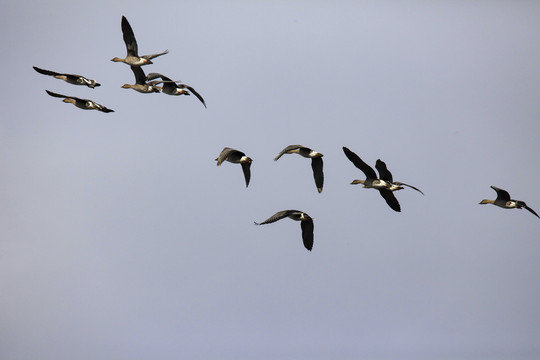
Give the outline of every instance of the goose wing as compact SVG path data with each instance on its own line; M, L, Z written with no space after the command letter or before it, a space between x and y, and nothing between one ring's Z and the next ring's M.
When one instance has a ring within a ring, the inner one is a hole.
M190 86L186 86L186 88L194 94L201 102L205 107L206 109L206 105L205 102L203 98L194 88Z
M419 189L415 187L414 186L399 182L395 182L393 183L399 186L406 186L411 188L419 192L423 195L425 194Z
M497 200L505 201L506 202L511 200L509 193L505 190L493 186L490 187L497 192Z
M280 157L286 153L287 153L292 150L298 149L304 147L301 145L289 145L280 152L274 159L274 161L277 161Z
M283 210L276 213L264 221L260 223L254 222L256 226L257 225L261 225L273 223L286 217L287 217L292 214L298 212L298 210Z
M301 220L302 237L305 248L310 251L312 250L314 239L314 224L312 219L307 219L309 220Z
M61 75L65 75L67 74L62 74L52 71L43 69L33 66L33 69L39 73L44 75L53 76Z
M234 156L240 154L240 158L245 155L245 154L237 150L231 148L225 147L219 155L215 160L217 161L217 166L220 166L223 162L229 158L229 156Z
M250 180L251 174L250 170L251 162L247 162L249 163L241 163L242 168L246 184L246 187L248 187Z
M166 50L160 53L148 55L145 55L141 56L149 60L160 56L166 54L170 52L167 50Z
M99 110L99 111L107 113L114 112L114 110L108 108L102 105L95 103L96 105L97 110Z
M134 74L136 82L136 84L138 84L142 85L146 84L147 77L146 77L143 69L139 66L130 66L131 69Z
M136 39L133 30L125 16L122 16L121 29L122 27L123 37L126 47L128 56L133 56L138 57L138 47Z
M377 177L375 171L368 165L357 155L356 154L345 147L343 147L343 150L348 159L358 168L366 175L366 178L371 179L377 179Z
M387 169L386 165L382 160L378 159L376 162L376 168L379 173L379 177L382 181L383 180L390 182L393 182L393 178L391 172Z
M68 98L72 99L76 101L86 102L91 101L87 99L83 99L76 97L72 96L68 96L52 92L53 91L46 90L47 93L51 96L59 98Z
M522 201L517 201L519 207L523 207L524 208L536 216L540 218L540 217L534 210L529 207L528 207L526 203Z
M400 206L400 205L397 199L394 195L392 191L385 189L379 189L380 195L384 198L386 202L394 211L399 212L401 211Z
M314 179L317 187L318 192L321 193L323 189L324 179L323 166L323 162L322 157L314 157L316 158L312 158L311 165L313 172Z
M76 98L68 96L67 96L60 94L52 92L53 91L46 90L47 93L51 96L61 98L71 98L76 99Z

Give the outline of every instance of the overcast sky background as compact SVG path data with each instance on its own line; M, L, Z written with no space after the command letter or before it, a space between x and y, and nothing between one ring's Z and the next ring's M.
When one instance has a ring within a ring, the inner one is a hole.
M390 1L258 1L84 2L10 0L0 5L2 66L0 147L0 359L539 359L540 353L540 220L528 212L478 205L479 200L497 197L490 185L499 186L540 213L540 103L540 2L464 1L416 2ZM171 50L143 69L189 83L205 97L208 110L194 97L141 94L120 86L135 81L129 66L109 60L126 55L120 25L122 14L131 22L142 55ZM348 184L363 175L342 153L345 145L373 166L380 157L398 180L421 188L425 197L409 188L396 193L403 212L393 212L376 191ZM288 219L260 227L252 225L283 209L302 209L315 219L315 241L312 253L302 247L300 224ZM321 195L316 192L309 160L289 154L274 162L275 155L289 144L302 144L324 153L325 186ZM251 185L246 190L240 166L228 162L217 168L214 160L224 147L237 148L253 158ZM36 73L31 66L87 76L103 84L97 89L76 86ZM116 111L110 114L83 110L46 95L45 90L94 100Z

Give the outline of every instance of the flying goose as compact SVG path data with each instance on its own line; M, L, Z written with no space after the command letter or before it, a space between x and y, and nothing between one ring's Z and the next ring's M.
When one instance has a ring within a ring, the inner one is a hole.
M123 34L123 38L126 45L127 50L127 54L125 58L114 57L111 61L116 62L122 62L134 66L140 66L147 65L152 63L151 59L168 53L168 49L160 53L150 55L146 55L138 56L138 47L137 42L132 29L127 19L123 15L122 17L121 26Z
M64 98L63 102L70 103L74 104L77 107L86 110L96 110L107 113L115 111L106 107L95 102L91 100L85 99L81 99L76 97L63 95L59 94L46 90L47 93L51 96L60 98Z
M363 184L363 188L373 188L379 190L380 194L385 200L388 205L396 212L400 212L400 205L398 201L391 190L389 190L390 184L386 181L377 178L375 171L368 165L357 155L346 147L343 147L343 151L349 160L366 175L366 180L360 180L356 179L351 182L351 184Z
M149 73L146 78L148 80L153 80L160 77L162 81L154 81L153 84L158 84L163 83L162 92L169 95L185 95L189 96L191 91L202 103L206 107L205 101L199 93L192 87L188 85L183 84L179 81L173 81L169 78L161 74L157 73Z
M304 146L300 145L289 145L280 152L274 159L276 162L283 154L291 154L296 153L306 158L311 158L311 165L313 172L314 178L318 192L321 193L323 189L324 178L322 154Z
M94 80L92 80L87 78L80 75L72 74L59 73L52 71L43 69L33 66L34 70L41 74L42 74L54 77L54 78L63 80L71 84L78 85L83 85L93 88L101 85Z
M516 208L520 209L524 208L536 216L540 218L540 216L524 202L519 200L515 200L511 199L509 193L502 189L492 186L490 187L497 192L497 198L494 200L484 199L478 204L491 204L507 209L511 209Z
M313 237L314 228L313 219L307 214L301 211L295 210L284 210L278 212L266 220L260 223L254 222L256 226L257 225L262 225L272 223L287 217L294 220L301 222L302 236L303 241L304 245L307 250L311 251L313 246L314 236Z
M224 160L233 163L240 163L243 171L246 185L248 187L250 180L251 175L250 171L250 167L253 160L249 157L248 157L242 152L231 148L225 147L219 155L215 160L217 161L217 166L221 166Z

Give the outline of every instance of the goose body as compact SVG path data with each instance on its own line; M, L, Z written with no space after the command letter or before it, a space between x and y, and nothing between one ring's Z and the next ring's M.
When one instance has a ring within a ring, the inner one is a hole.
M311 165L316 186L319 193L321 193L323 189L324 179L322 154L309 148L305 147L301 145L289 145L280 152L274 159L276 162L283 154L298 154L303 157L311 159Z
M242 152L231 148L225 147L219 155L214 161L217 161L217 166L221 166L221 164L225 161L237 164L241 164L245 180L246 187L248 187L250 180L251 175L250 171L250 167L253 160Z
M47 93L51 96L60 98L64 98L63 102L71 103L77 107L86 110L96 110L107 113L115 111L106 107L95 102L91 100L85 99L69 96L59 94L46 90Z
M284 210L276 213L261 223L253 222L257 225L262 225L272 223L287 217L293 220L301 222L302 235L303 243L306 249L310 251L312 250L314 239L314 228L313 219L306 213L301 211L295 210Z
M63 80L67 82L74 85L83 85L92 88L98 87L101 85L94 80L92 80L80 75L74 74L59 73L52 71L43 69L33 66L34 70L41 74L51 76L57 79Z
M145 65L152 64L151 58L152 59L157 57L168 53L168 49L163 52L155 54L138 56L138 47L137 42L132 29L127 19L123 15L122 17L121 26L123 34L123 38L127 49L127 54L125 58L114 57L111 61L116 62L122 62L129 65L134 66L141 66Z
M527 205L524 201L511 199L509 194L507 191L494 186L490 187L497 192L497 196L496 200L484 199L478 204L492 204L499 207L507 209L513 209L515 208L520 209L524 208L536 216L540 218L540 217L534 210L527 206Z

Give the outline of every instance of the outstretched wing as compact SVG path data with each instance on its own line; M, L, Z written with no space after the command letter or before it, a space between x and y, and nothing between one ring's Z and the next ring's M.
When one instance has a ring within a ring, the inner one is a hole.
M298 149L304 146L300 145L289 145L280 152L274 159L274 161L277 161L280 157L286 153L287 153L292 150Z
M64 95L52 92L53 91L46 90L47 93L51 96L61 98L68 98L73 99L77 101L90 101L86 99L81 99L77 97L69 96Z
M492 190L493 188L497 193L497 199L495 200L501 200L506 202L511 200L510 196L508 192L502 189L498 188L494 186L491 186Z
M167 82L176 82L174 81L160 73L153 72L148 74L146 76L147 81L148 80L153 80L157 78L161 78L163 80L161 81L156 83Z
M38 72L39 73L46 75L53 76L61 75L65 75L66 74L62 74L52 71L43 69L33 66L34 70Z
M98 104L95 105L98 105L97 108L99 111L107 113L114 112L114 110L108 108L102 105Z
M323 162L322 157L314 157L316 158L312 158L311 165L313 172L314 179L317 187L318 192L321 193L323 189L324 179L323 166Z
M345 147L343 147L343 150L348 159L358 168L366 175L366 178L373 179L377 179L377 176L374 170L368 165L357 155L356 154Z
M147 77L146 77L143 69L139 66L130 66L131 69L134 74L136 82L136 84L138 84L142 85L146 84Z
M301 221L302 237L305 248L310 251L312 250L314 239L314 224L312 219L307 219L309 220L305 220Z
M69 98L71 97L67 96L60 94L52 92L53 91L46 90L47 93L51 96L61 98Z
M419 192L423 195L425 194L419 189L413 186L403 183L399 182L397 182L393 183L399 186L403 186L401 185L409 187Z
M170 52L167 50L164 51L160 53L148 55L141 56L149 60L168 53Z
M237 150L231 148L225 147L219 155L215 160L217 161L217 166L220 166L228 157L232 152L237 151Z
M521 201L517 201L519 207L523 207L524 208L536 216L540 218L540 217L534 210L527 206L525 202Z
M266 224L273 223L286 217L296 212L299 212L296 210L284 210L276 213L264 221L260 223L254 222L256 226L257 225L262 225Z
M393 182L393 178L391 172L387 169L386 165L382 160L378 159L376 162L376 166L375 166L379 173L379 178L386 181Z
M241 164L245 180L246 184L246 187L248 187L250 180L251 174L250 170L251 162L247 163L243 163Z
M206 105L204 100L200 94L192 87L190 86L186 86L186 88L194 94L202 103L205 107L206 109Z
M379 189L380 195L384 198L386 202L394 211L399 212L401 211L400 206L400 205L397 199L394 195L392 191L385 189Z
M130 56L138 56L138 48L134 33L128 21L125 17L126 16L122 16L121 28L122 28L124 42L125 42L127 50L127 55Z

